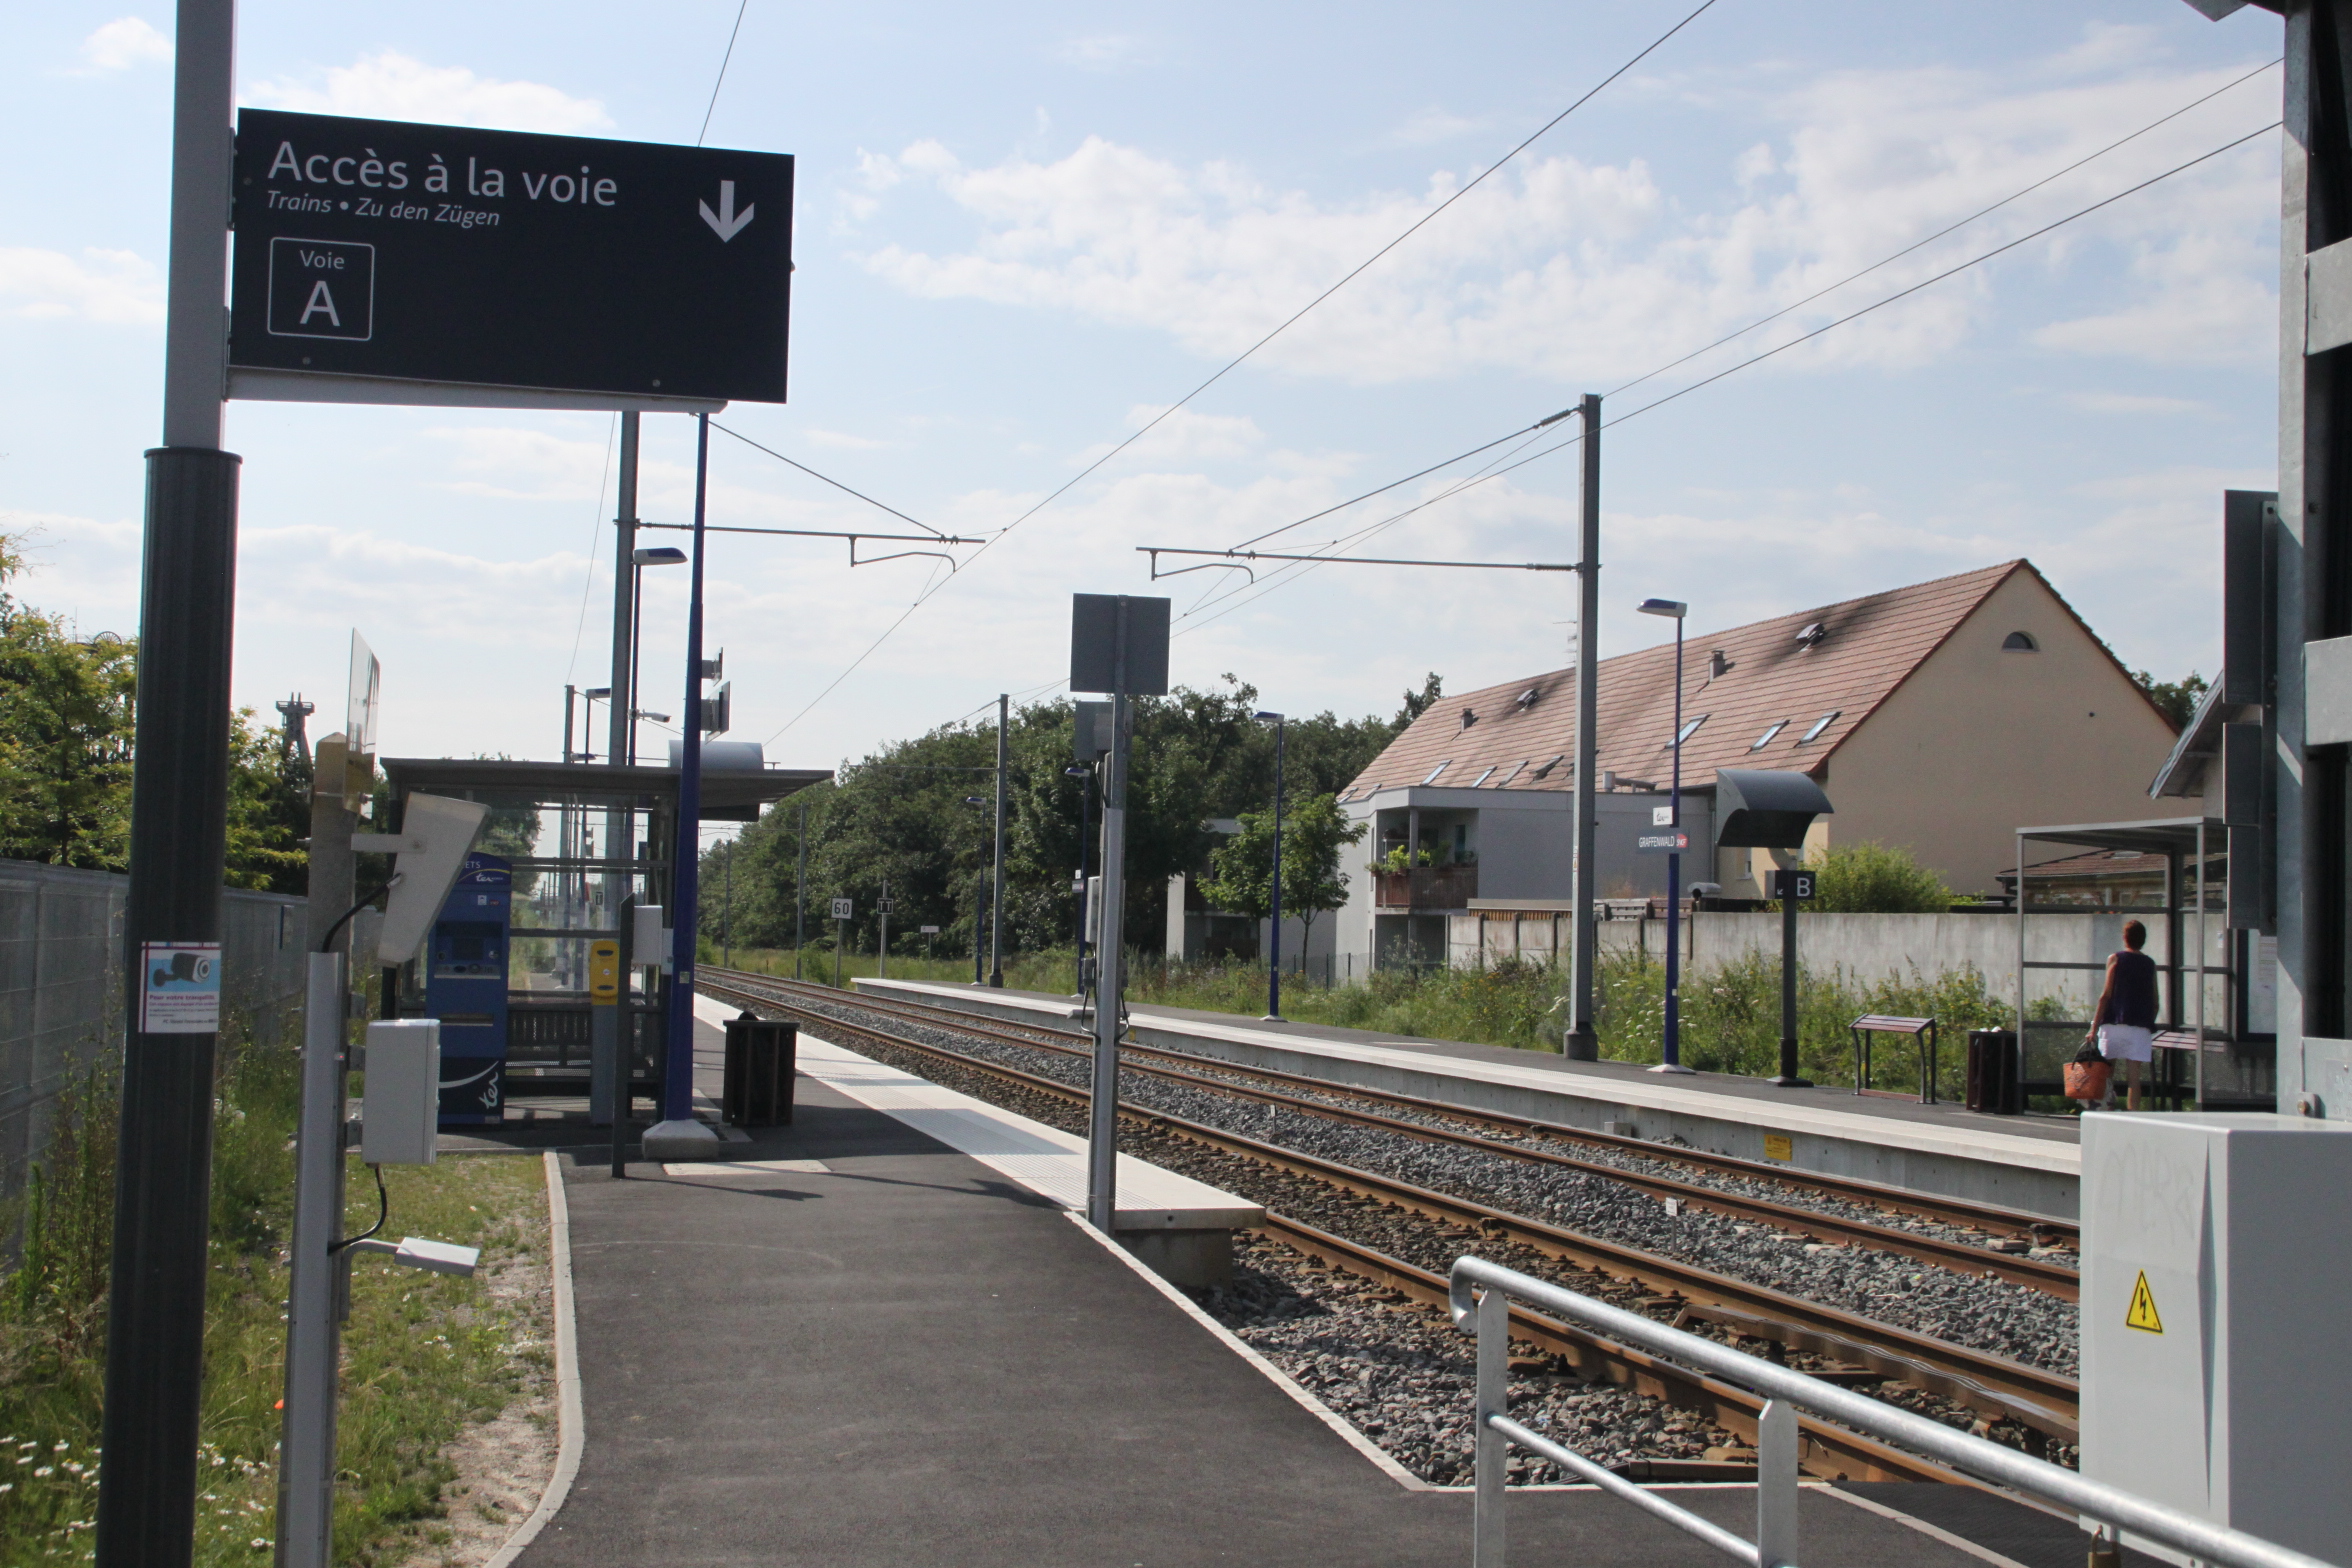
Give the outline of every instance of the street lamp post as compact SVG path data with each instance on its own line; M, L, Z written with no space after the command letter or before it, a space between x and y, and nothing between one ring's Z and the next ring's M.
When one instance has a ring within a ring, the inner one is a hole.
M1680 852L1668 851L1668 892L1663 1061L1651 1071L1670 1074L1692 1073L1679 1060L1679 1000L1680 954L1679 946ZM1680 757L1684 738L1682 717L1684 629L1688 606L1683 602L1652 598L1637 605L1638 612L1673 619L1675 626L1675 689L1669 805L1669 826L1679 832Z
M1269 991L1268 1011L1263 1021L1283 1021L1280 1012L1280 991L1282 912L1281 901L1284 759L1286 728L1284 714L1262 710L1254 715L1257 721L1274 723L1277 735L1277 749L1274 798L1274 831L1272 856Z
M1080 857L1075 889L1078 907L1077 932L1077 970L1075 999L1082 1002L1085 992L1085 971L1087 952L1087 895L1090 860L1089 825L1093 768L1085 765L1070 765L1063 770L1065 775L1079 781L1081 828L1079 839Z

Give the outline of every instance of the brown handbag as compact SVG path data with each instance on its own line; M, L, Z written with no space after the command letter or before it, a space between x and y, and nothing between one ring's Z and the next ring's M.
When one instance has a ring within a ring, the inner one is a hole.
M2068 1062L2063 1069L2063 1090L2068 1098L2085 1101L2103 1100L2106 1096L2113 1069L2111 1063L2103 1059L2089 1061L2077 1060Z

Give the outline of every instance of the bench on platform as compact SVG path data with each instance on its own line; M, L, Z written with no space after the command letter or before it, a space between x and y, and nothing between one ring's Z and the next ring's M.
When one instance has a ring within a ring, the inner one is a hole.
M1918 1059L1920 1083L1919 1102L1925 1104L1937 1103L1936 1074L1938 1047L1938 1025L1935 1019L1868 1014L1857 1018L1850 1026L1855 1058L1855 1094L1863 1095L1869 1078L1871 1043L1877 1035L1909 1036L1913 1041Z

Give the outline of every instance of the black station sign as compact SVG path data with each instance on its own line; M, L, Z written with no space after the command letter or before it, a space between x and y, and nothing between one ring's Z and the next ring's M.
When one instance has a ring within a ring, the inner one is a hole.
M794 162L791 156L251 110L241 111L236 148L230 365L243 369L574 392L772 402L785 401Z

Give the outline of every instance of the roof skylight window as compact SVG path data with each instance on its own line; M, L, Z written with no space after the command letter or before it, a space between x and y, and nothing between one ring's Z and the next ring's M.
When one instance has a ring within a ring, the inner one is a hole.
M1528 761L1524 759L1514 764L1509 772L1496 782L1494 787L1501 788L1512 782L1528 765Z
M1440 762L1427 774L1422 782L1424 786L1432 784L1450 766L1451 758Z
M1751 752L1762 750L1787 726L1788 721L1784 719L1773 723L1748 747Z
M1535 769L1532 776L1539 779L1547 777L1565 758L1565 753L1556 755Z
M1490 765L1479 774L1468 787L1475 788L1482 786L1486 781L1496 770L1497 765Z
M1840 710L1832 710L1819 718L1800 738L1797 744L1807 744L1818 738L1840 715Z
M1670 746L1686 744L1710 715L1703 713L1686 721Z

